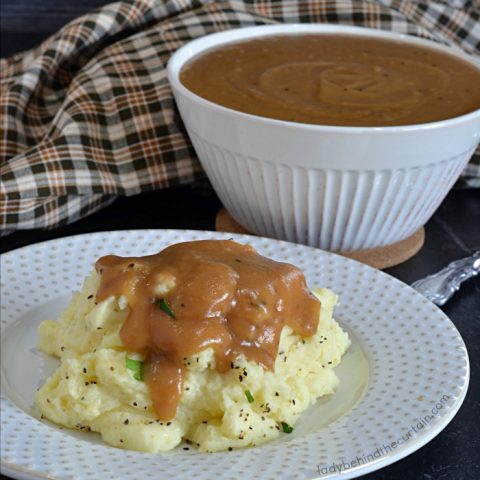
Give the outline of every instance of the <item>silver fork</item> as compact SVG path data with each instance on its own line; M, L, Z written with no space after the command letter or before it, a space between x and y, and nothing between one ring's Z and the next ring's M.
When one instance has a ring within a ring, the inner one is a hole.
M473 254L473 255L453 262L438 272L416 281L411 286L416 290L438 306L444 305L460 287L463 282L477 275L480 271L480 249Z

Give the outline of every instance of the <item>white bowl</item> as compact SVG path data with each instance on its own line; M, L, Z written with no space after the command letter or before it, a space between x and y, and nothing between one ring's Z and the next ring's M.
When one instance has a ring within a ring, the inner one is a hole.
M264 35L311 33L338 33L398 40L450 53L480 68L480 62L458 50L418 38L372 29L334 25L290 25L243 28L209 35L193 41L178 50L168 62L168 76L181 116L203 167L222 202L236 221L254 233L310 245L333 251L349 251L378 247L397 242L411 235L428 221L461 173L474 151L480 139L480 109L452 119L424 124L388 127L352 127L313 125L271 119L235 111L204 99L188 90L179 80L179 73L186 62L209 48Z

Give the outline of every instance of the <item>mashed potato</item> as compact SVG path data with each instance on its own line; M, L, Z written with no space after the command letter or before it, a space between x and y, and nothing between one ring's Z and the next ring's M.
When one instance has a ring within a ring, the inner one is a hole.
M60 357L60 366L37 393L36 400L43 416L60 425L71 428L99 432L106 443L122 448L151 452L159 452L171 450L184 440L197 446L199 450L210 452L259 445L274 439L295 424L300 414L320 397L332 393L339 382L333 370L350 344L348 336L332 318L333 308L338 297L328 289L312 290L322 303L318 332L311 337L302 339L287 326L283 329L274 373L265 370L257 364L241 358L234 362L233 368L225 373L216 372L214 353L210 348L185 360L186 376L181 399L175 418L168 422L158 420L153 409L147 384L134 378L134 372L126 368L126 358L139 358L124 348L119 335L120 328L128 316L129 308L124 297L110 297L96 305L95 296L99 283L99 276L94 272L85 282L81 293L75 294L67 310L62 313L58 321L46 320L39 326L40 347L44 352Z

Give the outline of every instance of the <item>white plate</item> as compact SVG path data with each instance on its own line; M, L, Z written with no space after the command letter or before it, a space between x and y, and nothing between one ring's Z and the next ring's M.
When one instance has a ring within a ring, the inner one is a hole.
M409 287L382 272L345 258L304 246L252 236L193 231L155 230L137 230L86 234L32 245L4 254L1 263L1 328L2 350L1 375L1 457L3 473L18 478L92 479L183 478L210 479L265 478L338 478L351 478L380 468L408 455L428 442L446 426L458 410L465 396L469 378L468 356L463 340L450 320L437 308ZM44 318L55 318L66 305L73 290L79 290L95 259L103 254L138 255L153 253L174 242L209 238L230 238L250 243L264 255L299 266L305 273L309 285L329 287L340 295L341 304L337 307L335 317L353 338L353 344L337 371L341 381L339 389L303 414L293 433L262 447L214 454L205 454L179 448L168 454L149 454L117 449L103 444L97 434L77 433L40 421L33 405L35 389L55 367L55 361L36 350L36 328Z

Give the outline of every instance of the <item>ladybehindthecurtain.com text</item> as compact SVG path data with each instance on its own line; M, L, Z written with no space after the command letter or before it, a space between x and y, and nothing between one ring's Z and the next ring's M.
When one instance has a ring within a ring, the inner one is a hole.
M395 440L377 447L374 451L367 454L358 455L354 458L347 461L343 459L337 462L333 462L329 465L318 465L317 468L318 473L323 475L342 472L348 469L359 467L389 454L421 432L440 412L445 406L450 399L449 395L445 395L431 408L430 413L419 419L415 423L411 425L408 431L404 433Z

